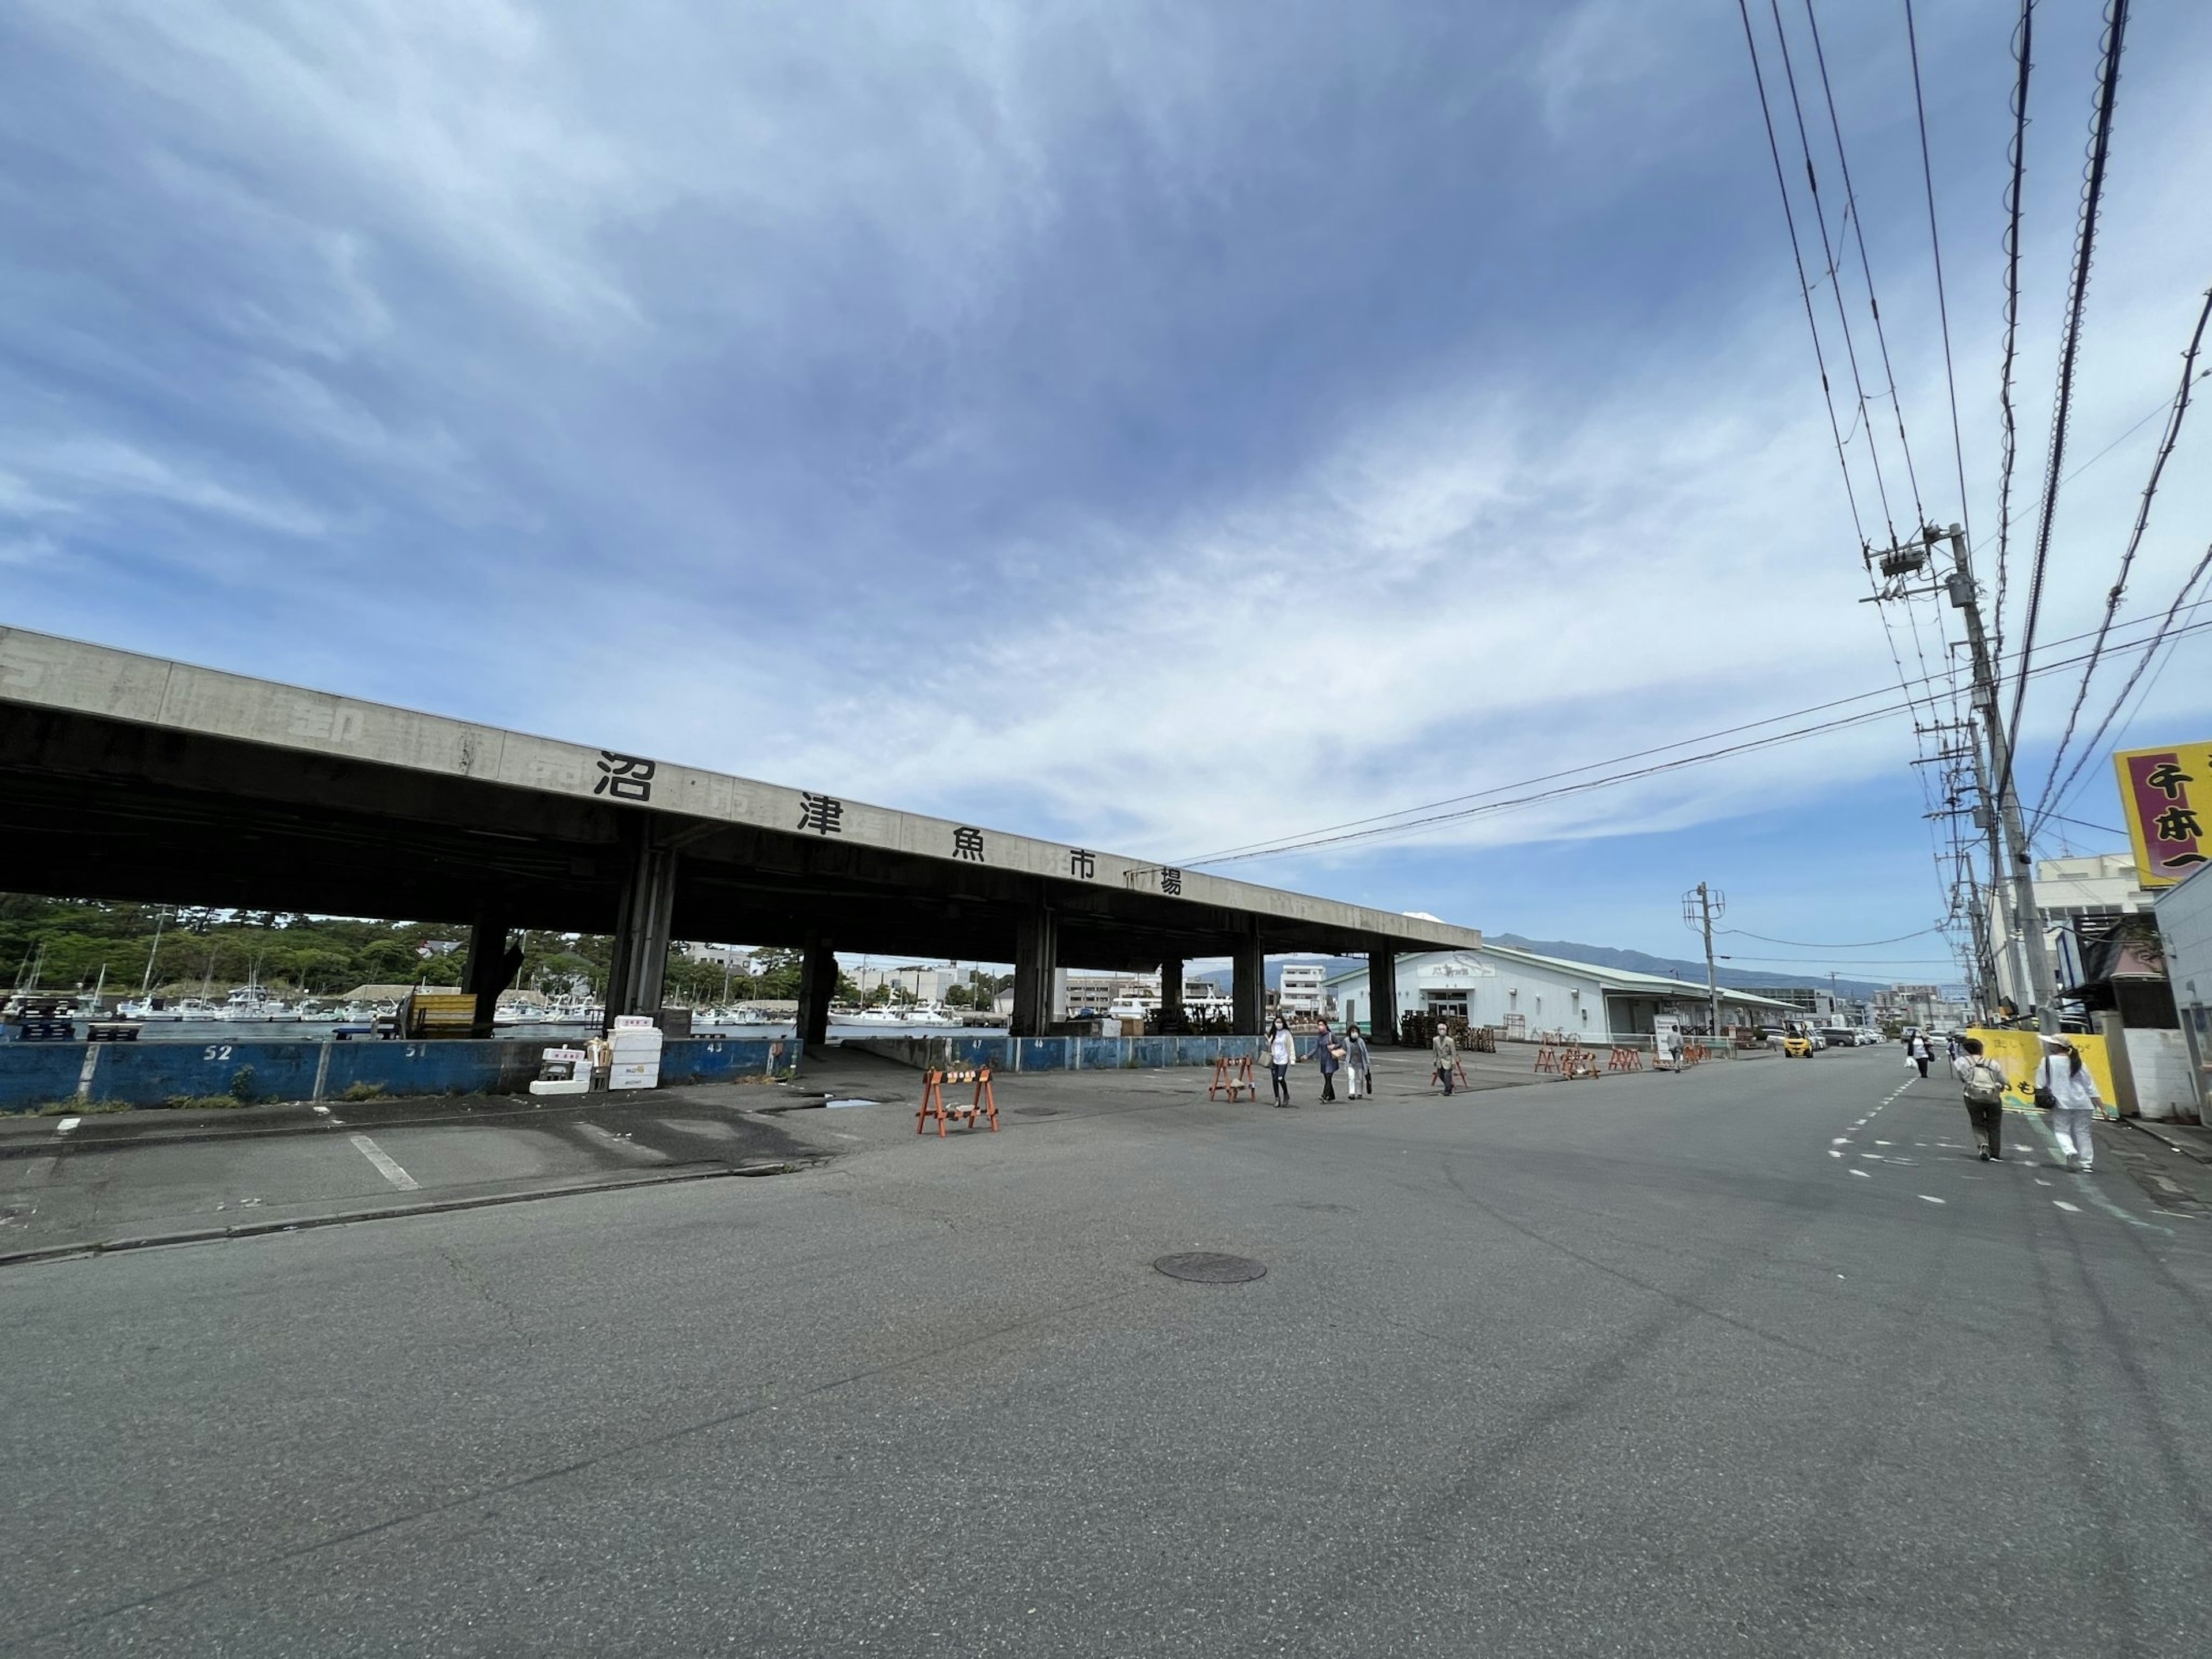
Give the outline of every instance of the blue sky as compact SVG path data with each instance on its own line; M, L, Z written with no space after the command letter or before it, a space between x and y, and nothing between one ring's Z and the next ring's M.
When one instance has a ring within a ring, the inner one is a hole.
M575 6L391 0L374 7L21 0L0 21L0 590L9 623L1168 859L1498 785L1884 684L1895 672L1858 568L1734 6L1630 4ZM1906 727L1896 720L1398 842L1234 866L1237 874L1520 933L1680 952L1680 891L1712 879L1747 928L1811 941L1880 938L1929 924L1940 908ZM2072 440L2086 459L2163 401L2212 263L2211 15L2158 7L2135 19ZM1991 526L2008 5L1923 0L1920 16L1975 524ZM1899 18L1829 0L1821 23L1929 513L1957 517ZM2021 500L2038 477L2096 43L2087 8L2043 8L2031 148ZM2154 422L2067 486L2044 632L2092 626L2148 467ZM2185 434L2136 570L2128 614L2166 601L2212 531L2203 427ZM2142 743L2212 732L2204 644L2187 642L2126 736ZM2039 781L2066 684L2031 696L2026 774ZM2070 811L2114 822L2102 769Z

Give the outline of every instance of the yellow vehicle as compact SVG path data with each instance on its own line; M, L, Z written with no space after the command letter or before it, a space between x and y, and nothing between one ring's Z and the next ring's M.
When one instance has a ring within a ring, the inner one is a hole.
M1814 1045L1811 1039L1801 1034L1792 1034L1785 1036L1783 1044L1783 1051L1786 1058L1809 1058L1814 1051Z

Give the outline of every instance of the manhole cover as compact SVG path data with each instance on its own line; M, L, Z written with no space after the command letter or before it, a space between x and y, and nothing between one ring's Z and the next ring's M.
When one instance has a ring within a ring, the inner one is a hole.
M1009 1108L1011 1115L1035 1116L1042 1116L1060 1115L1060 1109L1056 1109L1040 1107Z
M1195 1252L1167 1255L1155 1260L1152 1265L1164 1274L1183 1280L1212 1284L1230 1284L1255 1280L1267 1273L1266 1264L1249 1258L1211 1252Z

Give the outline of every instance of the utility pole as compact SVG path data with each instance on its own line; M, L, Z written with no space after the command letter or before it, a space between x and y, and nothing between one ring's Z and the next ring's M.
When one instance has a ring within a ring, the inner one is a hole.
M1709 1010L1709 1035L1717 1044L1721 1036L1715 954L1713 947L1712 921L1724 910L1724 896L1703 882L1683 896L1685 924L1702 933L1707 972Z
M2032 856L2020 809L2011 748L2000 711L1996 672L1988 646L1962 527L1954 523L1945 533L1928 526L1921 534L1927 547L1948 532L1954 568L1943 584L1952 605L1962 612L1972 661L1975 703L1980 714L1989 756L1989 770L1998 791L1993 800L1984 793L1984 806L1994 808L1995 822L1990 832L1994 861L1999 830L2009 855L2008 872L1993 867L1992 880L2000 885L2009 880L2016 983L2027 986L2041 1030L2056 1033L2059 1021L2056 988L2039 909L2033 898Z

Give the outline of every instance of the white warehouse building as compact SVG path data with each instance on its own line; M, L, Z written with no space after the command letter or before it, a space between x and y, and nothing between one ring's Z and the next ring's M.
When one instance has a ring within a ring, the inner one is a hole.
M1658 1014L1674 1013L1686 1030L1703 1031L1710 1021L1707 993L1703 984L1561 959L1486 944L1462 950L1401 955L1396 958L1396 1011L1466 1018L1471 1024L1497 1027L1509 1038L1560 1034L1598 1044L1651 1035ZM1722 988L1720 998L1723 1028L1772 1025L1808 1018L1800 1009L1770 997ZM1370 1029L1375 1007L1364 968L1334 975L1325 985L1340 1018Z

